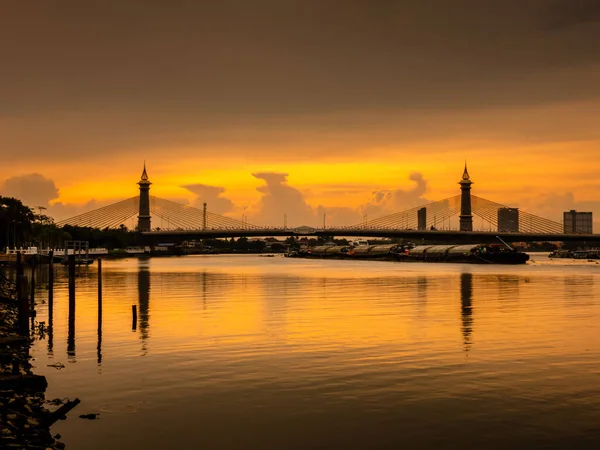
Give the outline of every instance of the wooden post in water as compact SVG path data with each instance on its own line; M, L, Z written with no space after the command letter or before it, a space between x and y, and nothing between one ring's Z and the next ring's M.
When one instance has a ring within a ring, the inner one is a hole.
M137 327L137 305L133 304L132 307L132 331L135 331Z
M102 353L101 349L102 341L102 261L100 256L97 261L98 266L98 311L97 340L97 364L101 364L102 360Z
M69 301L68 324L67 354L70 358L75 356L75 255L68 255L68 265Z
M23 275L17 275L17 282L18 310L19 332L21 335L28 336L29 334L29 310L28 285L27 278Z
M33 266L31 269L31 307L33 308L35 304L35 271Z
M49 292L48 297L49 303L54 300L53 299L53 290L54 278L53 257L53 252L52 249L49 253L48 275L48 280Z
M68 255L68 280L69 302L69 310L73 309L74 311L75 305L75 255Z
M17 276L16 283L18 303L18 311L19 333L23 335L29 335L29 325L28 321L29 315L28 286L27 279L24 274L22 254L19 250L16 255L16 270Z
M31 285L30 290L29 311L29 315L31 319L31 329L34 329L35 322L34 322L36 314L35 307L35 265L31 265L31 279L30 283Z
M23 263L23 259L20 251L19 250L16 254L16 270L17 276L19 275L23 275L24 273Z
M50 250L48 255L49 259L48 266L48 351L51 355L53 351L53 290L54 280L53 257L53 250Z
M21 298L21 291L22 287L20 282L19 284L19 275L24 275L22 274L21 261L21 252L17 252L17 259L15 263L17 266L17 298L20 302Z
M101 311L102 301L102 261L100 257L99 257L97 261L98 273L98 302L99 312Z

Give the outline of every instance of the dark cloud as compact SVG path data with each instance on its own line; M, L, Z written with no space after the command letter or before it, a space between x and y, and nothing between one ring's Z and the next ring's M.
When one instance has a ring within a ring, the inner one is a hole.
M36 211L38 207L43 207L42 213L53 218L56 222L108 205L112 201L107 201L99 202L94 199L82 204L65 203L60 201L56 201L59 197L59 190L54 181L40 174L35 173L8 178L0 186L0 195L18 198L25 204Z
M210 156L216 146L227 156L237 157L246 150L260 159L324 158L330 155L347 155L364 146L452 136L458 133L539 136L539 112L506 127L491 122L468 129L468 124L484 110L536 106L544 110L552 103L600 99L600 27L567 27L555 33L539 25L567 16L571 22L596 17L591 1L563 1L550 8L548 0L453 0L325 0L321 1L277 0L170 1L126 1L82 2L65 0L49 3L8 2L0 15L0 99L0 149L10 162L28 158L36 163L75 160L99 165L109 156L122 158L177 148L180 156L197 155L199 147ZM568 114L562 114L541 131L548 139L565 134L598 133L596 126L559 126ZM281 152L279 148L292 142L302 148L302 153ZM461 111L473 112L472 117L463 117Z
M222 214L230 212L234 209L234 205L232 201L222 196L226 189L222 187L211 186L202 184L193 184L187 185L180 186L193 193L197 196L192 205L198 208L202 208L204 202L206 202L208 211L218 214Z
M560 0L555 2L549 7L545 25L549 29L563 29L580 25L588 24L600 21L600 0Z
M200 2L181 1L155 2L132 0L126 2L108 1L94 4L69 1L31 5L17 1L4 8L0 24L0 48L5 62L0 80L3 112L12 115L73 111L137 111L158 110L196 118L203 113L296 113L368 108L450 108L483 105L521 103L524 89L498 90L504 83L529 74L546 74L548 70L598 63L600 29L554 36L539 29L539 20L547 15L548 0L503 0L483 2L479 0L376 1L368 0L283 1L275 0ZM528 96L532 102L548 101L548 97L570 99L586 90L598 94L600 87L570 85L557 92L549 91ZM581 7L571 9L571 21L593 16L595 9L580 0ZM559 8L558 17L570 17Z
M59 197L59 191L54 181L43 176L37 173L30 174L12 177L5 180L0 187L0 193L5 196L14 197L20 200L26 205L33 208L39 206L48 207L51 201Z

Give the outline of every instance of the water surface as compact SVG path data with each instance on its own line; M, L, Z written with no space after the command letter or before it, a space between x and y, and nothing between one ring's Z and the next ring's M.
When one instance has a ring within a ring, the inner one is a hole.
M544 254L525 266L476 266L472 265L310 260L214 255L103 261L103 293L101 321L98 315L97 266L78 270L75 318L69 328L66 270L57 266L52 312L52 332L34 344L35 369L49 378L48 398L79 397L82 402L68 419L54 426L69 449L266 449L600 448L600 343L599 322L600 264L582 262L549 261ZM50 322L47 292L38 289L38 321ZM77 418L79 414L100 412L100 420L88 421ZM59 370L46 366L59 362L67 367ZM137 321L132 322L132 304L137 306Z

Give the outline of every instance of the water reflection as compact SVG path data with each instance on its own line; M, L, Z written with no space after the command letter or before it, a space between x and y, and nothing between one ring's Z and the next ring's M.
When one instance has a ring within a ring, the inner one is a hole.
M150 273L148 260L140 259L138 263L138 272L137 276L139 320L140 336L142 343L142 354L147 354L147 342L149 335L149 326L150 316L149 312L150 296Z
M565 277L563 283L564 285L565 299L568 304L575 305L591 305L594 301L594 276L587 274L583 276L573 277Z
M101 273L99 273L97 282L98 284L98 296L97 319L97 344L96 349L97 365L100 366L102 362L102 323L103 295L102 278Z
M460 276L460 286L461 308L462 333L463 337L463 347L466 353L470 350L472 343L472 334L473 328L472 307L473 285L473 275L470 273L462 273Z
M202 288L202 300L203 308L205 311L206 307L206 300L208 287L207 286L207 274L205 269L202 273L202 280L201 284Z
M417 297L420 299L426 300L427 296L427 292L428 278L424 276L418 276L417 279Z
M76 297L75 276L74 269L69 265L69 271L72 272L69 277L68 282L68 321L67 351L67 358L70 360L74 360L76 355L75 350L75 317Z
M48 328L47 326L48 336L47 349L49 357L53 355L53 336L54 332L53 327L54 301L54 269L53 264L49 264L48 269Z

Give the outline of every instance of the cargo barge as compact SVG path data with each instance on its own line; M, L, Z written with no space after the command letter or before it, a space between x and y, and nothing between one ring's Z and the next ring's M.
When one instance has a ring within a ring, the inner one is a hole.
M586 250L558 250L554 251L547 256L550 258L564 258L579 259L596 260L600 259L600 249L590 249Z
M310 248L305 248L290 252L285 256L300 258L338 259L361 260L382 260L406 262L430 262L488 264L525 264L529 259L529 255L517 251L509 247L498 244L441 245L419 245L415 246L409 245L389 244L385 245L363 245L355 247L349 246L318 246Z

